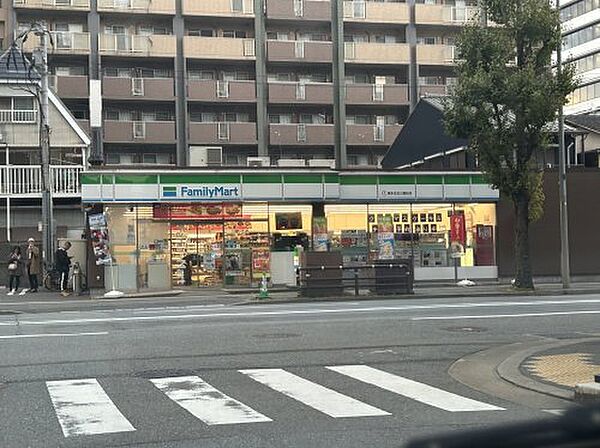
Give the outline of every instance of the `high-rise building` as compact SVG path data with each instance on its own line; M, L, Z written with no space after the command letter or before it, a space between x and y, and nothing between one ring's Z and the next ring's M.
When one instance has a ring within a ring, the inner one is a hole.
M562 24L563 40L562 46L564 62L574 64L580 85L572 94L565 109L565 114L597 113L600 109L600 0L560 0L560 16Z
M331 3L323 0L12 0L12 34L34 21L45 21L54 38L50 59L53 88L93 137L91 161L108 165L277 166L328 166L333 163L335 126L333 118L333 52L344 47L345 58L347 158L348 167L376 167L408 115L411 105L420 95L444 93L452 82L453 46L460 27L476 13L475 0L344 1L344 46L332 42ZM38 43L32 38L24 44L28 52Z

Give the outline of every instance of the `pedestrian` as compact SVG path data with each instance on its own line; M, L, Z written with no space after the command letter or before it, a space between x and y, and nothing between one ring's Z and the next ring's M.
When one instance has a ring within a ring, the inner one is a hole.
M30 288L29 291L33 293L38 292L38 276L41 272L40 253L39 248L36 247L34 238L28 238L27 259L27 270Z
M71 264L71 258L68 254L68 250L70 249L71 245L70 241L66 241L57 249L55 257L56 269L60 276L60 282L61 294L64 296L68 296L69 294L67 290L68 288L69 273Z
M19 287L20 283L20 279L22 272L22 267L23 263L20 246L14 246L10 254L8 261L9 287L9 291L7 295L14 295L17 291Z

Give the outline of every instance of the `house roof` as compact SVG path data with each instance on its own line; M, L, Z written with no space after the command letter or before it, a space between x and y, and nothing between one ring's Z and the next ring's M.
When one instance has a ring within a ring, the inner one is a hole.
M15 80L38 81L42 78L29 60L16 45L11 45L11 47L0 56L0 79L7 80Z
M452 137L447 134L443 122L445 97L423 97L419 101L397 137L388 150L382 161L382 169L397 169L420 163L433 158L441 157L453 152L464 150L469 143L467 139L461 139ZM569 134L583 134L587 133L585 126L579 126L572 122L576 126L565 125L565 132ZM552 133L558 133L558 121L547 124L547 130ZM600 133L600 120L598 120L599 131Z
M569 115L565 117L565 121L569 124L582 128L595 133L600 133L600 115L588 114L583 114L579 115Z
M443 107L441 98L422 98L407 120L401 131L387 152L382 162L382 169L393 169L419 162L438 154L465 147L469 140L451 137L445 131L443 120Z

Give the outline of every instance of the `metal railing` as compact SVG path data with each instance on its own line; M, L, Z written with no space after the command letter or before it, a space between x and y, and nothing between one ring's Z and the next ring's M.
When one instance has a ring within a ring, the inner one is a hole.
M148 53L152 46L151 40L149 36L141 35L115 34L100 34L100 51L106 53L127 53L131 54L142 53Z
M50 8L54 9L65 8L78 8L89 9L90 5L89 0L13 0L13 6L22 6L36 8Z
M371 264L352 266L314 266L297 268L296 274L297 284L302 295L322 296L342 294L349 290L356 296L361 295L361 290L367 289L378 294L413 294L414 273L412 266L412 260L390 260L389 262L381 261Z
M23 196L36 196L41 195L42 190L41 167L36 165L10 165L8 166L0 166L0 195ZM84 170L84 166L55 166L50 166L50 172L52 180L53 194L58 195L71 195L76 196L81 194L81 189L79 179L80 173Z
M10 109L8 110L0 110L0 123L35 123L37 120L37 110L16 110Z

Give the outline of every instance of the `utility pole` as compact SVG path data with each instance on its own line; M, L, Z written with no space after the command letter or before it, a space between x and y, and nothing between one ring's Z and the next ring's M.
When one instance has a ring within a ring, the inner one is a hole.
M561 103L558 114L558 144L559 170L558 174L559 190L560 235L561 250L560 259L562 286L566 289L570 287L569 239L568 224L567 193L567 179L565 142L564 119L564 110ZM557 73L559 77L562 72L562 38L557 46ZM556 0L556 8L559 12L559 0ZM559 32L560 30L560 22L559 24Z
M39 92L40 118L40 138L41 162L42 192L42 242L43 246L42 257L46 264L46 269L49 269L54 263L54 226L53 213L52 182L50 168L50 135L49 114L48 51L48 31L45 25L35 24L31 31L40 39L40 46L34 55L35 66L41 77Z
M347 136L346 127L346 100L345 77L345 54L343 1L331 1L331 26L333 45L333 77L334 93L333 98L335 159L336 169L341 170L347 168L347 149L346 140Z

